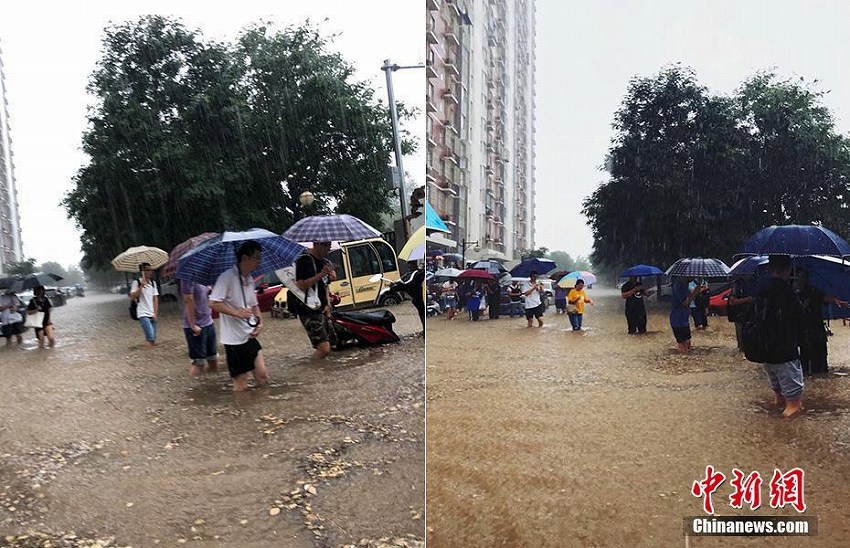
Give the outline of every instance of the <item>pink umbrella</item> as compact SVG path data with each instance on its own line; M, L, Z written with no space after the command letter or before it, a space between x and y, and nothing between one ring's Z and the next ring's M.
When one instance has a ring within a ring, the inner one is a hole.
M494 276L484 270L474 269L470 269L462 272L457 276L458 278L471 279L476 279L495 280Z
M174 275L176 272L178 260L184 255L201 244L219 235L219 233L211 232L206 232L190 238L174 247L169 254L169 259L160 274L164 277Z

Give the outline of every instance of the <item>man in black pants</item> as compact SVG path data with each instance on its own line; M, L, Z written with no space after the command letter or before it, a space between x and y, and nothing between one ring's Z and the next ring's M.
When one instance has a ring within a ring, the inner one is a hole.
M644 298L645 294L643 285L636 277L632 276L628 280L621 288L621 297L626 300L625 305L625 313L627 321L629 334L642 333L646 333L646 327L647 319Z
M420 320L424 330L425 326L425 312L424 291L423 291L425 276L425 272L424 268L418 268L418 261L408 261L409 272L402 277L398 282L395 282L391 285L407 293L411 298L412 303L419 313Z

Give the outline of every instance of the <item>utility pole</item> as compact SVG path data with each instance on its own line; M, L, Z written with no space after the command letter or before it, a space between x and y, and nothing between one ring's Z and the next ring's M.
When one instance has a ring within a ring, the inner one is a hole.
M391 119L395 160L398 177L398 183L404 239L406 241L410 235L409 225L408 196L405 186L405 179L398 119L397 106L395 101L392 80L392 72L403 69L425 68L425 65L400 66L392 63L390 59L386 59L381 69L386 73L387 90Z

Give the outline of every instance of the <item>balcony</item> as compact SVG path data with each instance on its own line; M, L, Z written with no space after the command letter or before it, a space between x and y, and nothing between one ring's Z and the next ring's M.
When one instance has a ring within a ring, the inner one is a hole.
M447 74L458 76L461 75L455 63L454 59L450 57L446 57L444 60L444 67Z
M439 43L439 40L437 35L433 30L429 29L427 30L426 31L426 43L429 44L435 44Z
M455 226L457 225L456 218L452 215L441 215L440 218L444 223L451 226Z
M439 78L439 76L436 71L432 65L432 64L428 63L427 65L426 63L426 78L429 79L434 79Z
M441 4L440 0L426 0L426 10L431 11L436 11L440 9L440 4Z
M442 192L451 196L457 196L457 192L447 180L443 178L439 178L436 182L435 186Z
M443 152L442 157L444 161L451 163L457 166L460 164L455 153L451 150L447 150Z
M432 97L428 96L427 98L426 96L426 111L427 113L436 112L437 108L433 101Z
M448 89L443 92L443 100L444 100L455 105L460 105L457 97L452 90Z
M452 32L448 32L444 34L444 38L447 44L456 46L460 46L460 44L459 40L456 35Z

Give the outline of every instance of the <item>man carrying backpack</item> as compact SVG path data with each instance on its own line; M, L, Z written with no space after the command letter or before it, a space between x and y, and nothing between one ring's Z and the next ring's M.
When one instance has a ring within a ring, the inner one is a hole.
M770 255L769 260L770 279L767 286L759 295L755 301L751 319L745 327L743 333L745 350L748 359L761 361L775 395L775 403L783 407L783 416L787 418L798 414L802 409L802 398L804 386L803 375L798 348L803 332L803 309L791 286L791 276L792 266L790 257L781 255ZM751 350L754 346L760 350L754 355Z

